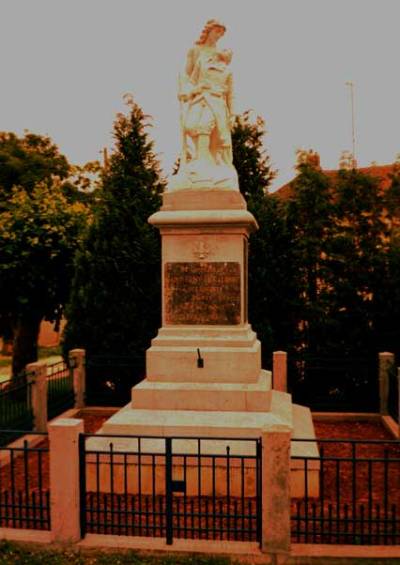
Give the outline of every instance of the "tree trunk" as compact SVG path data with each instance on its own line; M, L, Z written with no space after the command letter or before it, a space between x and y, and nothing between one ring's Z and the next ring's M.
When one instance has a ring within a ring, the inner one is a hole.
M37 361L37 345L41 320L41 318L33 315L22 315L14 322L14 337L13 348L12 371L12 376L15 377L23 371L26 364Z
M2 349L0 353L3 355L11 355L13 346L13 334L12 321L10 317L6 316L0 316L0 334L2 338Z

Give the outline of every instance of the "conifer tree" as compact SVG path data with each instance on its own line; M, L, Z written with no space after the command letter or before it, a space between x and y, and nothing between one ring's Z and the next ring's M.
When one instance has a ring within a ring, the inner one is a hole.
M254 215L258 223L259 229L249 237L249 319L262 344L263 363L266 367L270 365L272 351L278 349L287 347L288 342L292 339L293 329L292 304L294 275L292 268L290 238L286 225L282 204L267 192L276 173L271 166L269 157L265 152L263 141L265 134L265 124L261 116L252 121L250 112L245 112L242 116L237 116L232 130L233 162L238 173L240 190L246 199L249 211Z
M293 232L293 248L299 275L298 295L297 299L299 306L297 325L300 331L294 346L304 363L299 375L307 376L304 383L312 395L306 401L311 401L319 395L326 400L338 398L353 404L364 400L371 409L376 388L376 376L373 372L371 353L375 358L379 348L379 338L384 326L383 313L388 279L388 224L385 220L385 206L380 180L353 168L343 169L333 176L325 174L317 165L306 162L299 165L299 174L292 185L293 194L287 208L288 221ZM334 363L343 365L342 371L334 371ZM356 359L358 374L350 367ZM397 271L396 262L392 261L393 272Z
M160 245L158 233L147 221L149 216L159 208L164 183L160 175L159 165L146 129L150 120L130 96L126 101L129 109L127 115L119 113L114 124L115 149L103 171L93 223L90 227L85 243L77 258L72 296L67 314L68 323L65 334L64 348L81 347L86 348L88 359L99 354L109 358L137 358L139 372L143 371L145 353L160 324ZM115 388L119 384L114 382L110 386ZM126 389L134 383L128 381ZM101 388L105 384L101 382L97 385Z
M383 282L387 248L387 226L384 220L384 200L379 179L357 170L340 170L335 183L335 215L334 230L331 240L331 278L325 282L331 287L329 315L331 319L336 320L338 331L335 337L338 349L343 355L363 356L375 350L374 325L377 294Z
M296 339L292 346L298 350L306 350L309 354L316 355L323 346L327 323L326 308L326 287L323 283L327 276L327 257L329 256L330 232L333 220L333 207L331 189L329 179L321 170L318 164L307 161L298 165L298 175L292 185L293 195L287 204L286 212L288 226L292 239L293 262L297 273L296 278L297 327L298 331Z
M378 351L389 351L396 354L397 364L400 365L400 327L399 323L400 317L400 164L397 160L389 177L390 183L384 194L384 203L385 213L384 220L386 227L386 247L384 272L375 291L375 328L374 337Z

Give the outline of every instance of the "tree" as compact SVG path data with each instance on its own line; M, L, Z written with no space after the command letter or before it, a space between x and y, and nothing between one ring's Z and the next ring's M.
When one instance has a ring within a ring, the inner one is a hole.
M75 185L68 179L72 169L66 158L48 136L39 135L26 131L22 138L11 132L0 132L0 209L2 236L0 240L1 270L0 288L3 288L0 310L0 320L1 334L14 342L13 370L14 374L20 370L26 362L36 360L36 346L38 318L41 312L50 319L57 320L61 314L65 294L64 290L59 293L57 289L66 286L66 281L61 280L69 269L70 254L67 248L75 246L72 241L67 244L61 236L57 239L57 221L66 219L54 212L49 195L54 190L54 205L64 206L72 214L77 211L76 225L80 224L81 210L73 210L69 208L72 196L75 201L80 200ZM52 268L54 261L45 262L41 265L34 263L36 257L47 258L46 252L53 258L60 255L65 258L65 269L60 268L59 275L60 279L56 280L58 275ZM34 290L36 283L40 289L43 272L48 279L54 299L52 307L47 297ZM50 242L61 246L50 251ZM71 230L71 237L76 238L75 225ZM44 240L44 250L38 251ZM28 314L32 305L32 315ZM34 234L36 227L39 233Z
M129 356L144 359L144 354L160 323L161 294L159 269L160 261L160 242L158 232L148 224L148 217L159 208L164 182L161 178L158 163L146 130L149 125L149 118L129 96L127 103L129 110L127 114L118 114L114 124L115 149L102 173L93 223L90 227L85 243L78 255L72 293L67 315L67 325L64 338L64 348L85 347L88 355Z
M400 364L400 329L399 325L400 313L400 163L398 157L389 176L390 182L384 195L385 214L384 219L387 230L385 265L384 273L375 292L375 337L379 351L388 351L396 353L397 364Z
M240 190L248 203L249 207L255 207L257 202L263 200L276 173L271 166L269 157L266 153L263 143L266 132L264 120L259 116L252 118L251 111L246 111L241 115L236 116L232 131L233 164L238 173Z
M345 354L364 356L375 349L374 324L376 309L376 297L384 276L387 247L387 225L384 219L384 200L380 180L355 169L340 170L335 181L335 220L331 243L330 260L331 278L328 282L331 286L329 316L337 322L338 333L335 337L338 348Z
M13 375L17 375L27 363L37 360L37 342L40 323L43 318L59 322L68 295L72 272L73 257L88 217L87 207L79 202L71 203L65 195L62 181L58 178L49 175L43 181L27 182L27 188L20 185L13 186L10 190L7 201L3 200L0 215L0 311L2 319L9 320L14 335L13 358ZM23 176L28 179L28 169Z
M304 360L303 375L314 365L312 373L316 378L311 384L312 399L337 396L353 405L364 396L365 402L373 404L377 376L371 371L371 353L377 354L379 338L382 334L383 324L382 313L386 295L388 266L390 262L394 273L398 267L388 256L389 225L381 181L352 167L339 170L335 175L323 173L318 164L307 161L299 162L299 174L292 185L292 197L287 208L288 220L292 226L295 257L299 275L298 302L301 306L297 323L299 330L296 348ZM341 371L342 381L337 380L340 371L335 373L334 364L339 359L348 364ZM355 357L364 359L364 369L361 361L354 362ZM318 356L318 371L315 365Z
M324 342L323 336L326 331L326 287L323 282L326 278L327 268L327 258L329 254L330 234L333 218L333 210L331 186L329 179L320 169L318 161L312 161L299 159L297 169L299 174L293 182L292 187L293 194L286 207L286 213L288 228L292 239L291 243L296 284L295 293L297 335L292 347L298 351L306 349L311 354L317 354Z
M281 203L267 192L276 173L271 167L270 160L264 149L265 123L260 116L253 119L249 111L236 118L232 132L233 162L238 173L240 189L247 202L249 211L253 213L259 225L258 231L251 235L249 242L249 318L262 343L263 359L264 367L270 364L272 352L278 348L285 348L293 336L292 303L294 274L292 270L290 239Z
M38 182L51 180L54 175L64 180L69 176L70 166L65 156L60 153L58 148L48 136L39 135L26 131L22 139L10 132L0 132L0 207L6 202L11 193L14 186L21 186L29 194L33 191Z

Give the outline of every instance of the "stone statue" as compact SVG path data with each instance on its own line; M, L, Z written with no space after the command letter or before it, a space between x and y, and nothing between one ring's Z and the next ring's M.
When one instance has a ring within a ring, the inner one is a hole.
M179 78L179 86L178 97L180 101L181 119L182 149L179 172L170 182L170 189L174 190L184 188L210 188L219 187L233 189L238 189L237 174L232 163L232 152L231 127L234 119L232 106L233 102L232 77L229 67L232 56L231 50L218 50L217 43L226 31L225 26L216 20L209 20L204 27L199 39L188 52L185 71Z

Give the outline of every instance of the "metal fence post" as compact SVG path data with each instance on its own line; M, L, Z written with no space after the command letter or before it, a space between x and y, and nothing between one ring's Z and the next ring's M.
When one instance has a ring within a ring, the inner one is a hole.
M75 408L79 409L85 407L86 380L85 357L86 353L84 349L74 349L69 352L69 365L70 369L73 373L73 384L75 396Z
M291 428L285 425L273 425L262 430L262 540L261 547L263 552L271 555L275 560L286 557L290 549L290 454Z
M26 365L26 372L27 372L32 384L31 393L31 397L33 416L33 427L34 431L43 432L47 431L48 412L47 409L47 365L42 362L36 362Z
M171 438L165 438L165 455L166 459L165 464L165 473L166 485L165 489L166 495L166 545L172 545L173 541L173 524L172 505L173 501L172 486L172 442Z
M85 435L80 433L78 437L79 466L79 488L80 524L80 535L82 539L86 534L87 529L86 522L86 442Z
M389 378L390 372L393 367L395 362L395 358L393 353L387 352L380 352L379 355L379 398L380 414L388 414L389 388Z
M272 371L273 383L273 389L283 392L287 392L287 353L283 351L274 351L273 354L273 367Z
M79 540L81 535L80 516L80 473L79 450L79 435L84 432L83 420L75 419L59 418L49 424L50 464L51 520L51 529L54 540L58 542L75 542Z

